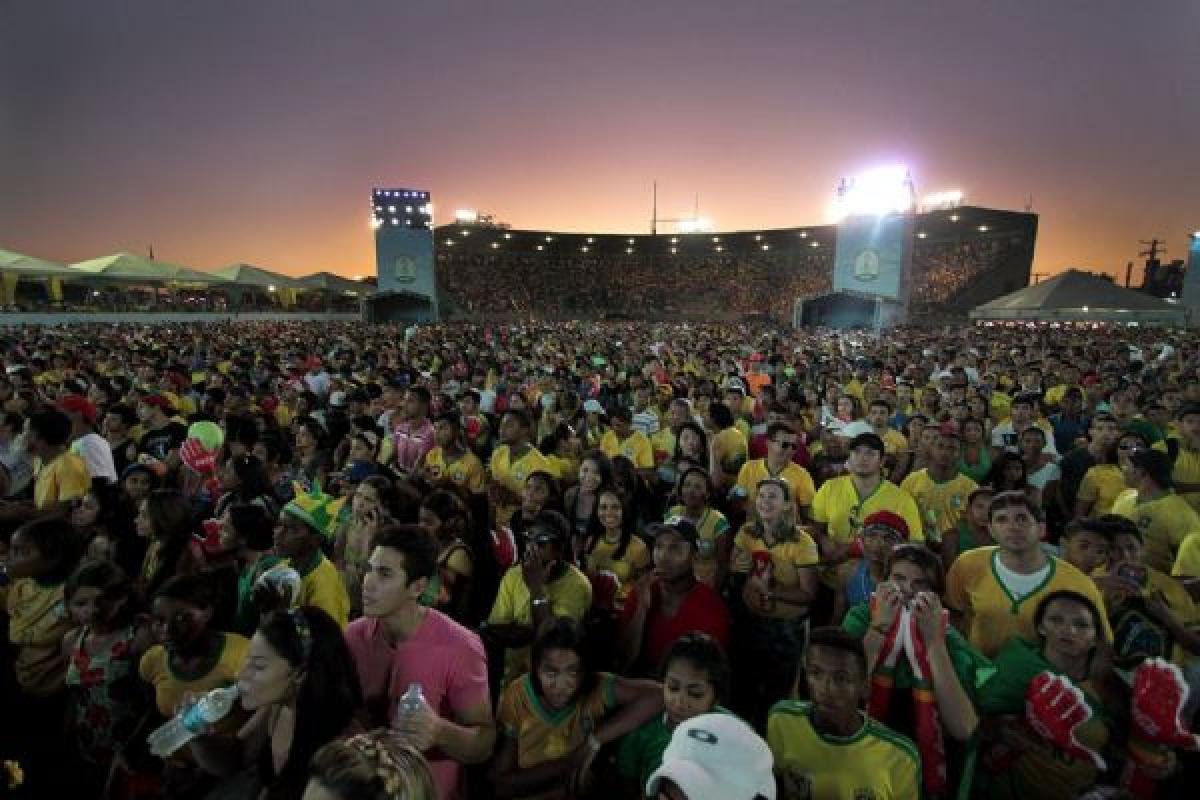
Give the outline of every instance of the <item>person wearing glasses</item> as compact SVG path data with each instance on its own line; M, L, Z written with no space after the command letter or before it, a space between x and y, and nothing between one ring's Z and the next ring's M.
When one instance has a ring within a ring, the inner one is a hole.
M1148 448L1147 441L1137 434L1126 431L1120 434L1113 448L1106 453L1104 460L1089 468L1084 475L1077 492L1074 511L1074 518L1079 518L1109 513L1118 495L1126 489L1122 467L1124 460L1136 450Z
M488 642L506 648L503 686L530 670L529 656L535 633L548 619L566 616L580 623L592 604L592 588L588 578L569 561L570 525L561 513L544 510L537 514L527 532L529 542L520 563L510 568L501 581L494 604L481 632Z
M760 482L769 478L779 479L787 483L797 512L806 517L816 492L811 475L805 468L794 463L792 459L799 442L799 436L788 424L777 422L770 425L767 432L767 452L766 457L747 461L739 471L733 493L738 499L743 500L753 495Z

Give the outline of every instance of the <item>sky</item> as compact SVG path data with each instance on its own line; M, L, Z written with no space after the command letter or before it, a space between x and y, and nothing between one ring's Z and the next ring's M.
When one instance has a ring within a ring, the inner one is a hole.
M686 0L434 0L248 0L0 0L0 247L68 263L126 250L205 270L243 261L293 275L328 270L347 275L374 274L369 192L374 186L429 189L439 224L463 206L489 212L516 228L617 232L648 232L655 180L661 217L690 216L696 197L719 231L820 224L841 177L882 163L909 165L919 193L960 187L971 204L1040 213L1034 272L1049 273L1079 266L1122 274L1144 239L1164 238L1169 258L1185 258L1189 232L1200 228L1200 4L1191 0L785 0L777 2Z

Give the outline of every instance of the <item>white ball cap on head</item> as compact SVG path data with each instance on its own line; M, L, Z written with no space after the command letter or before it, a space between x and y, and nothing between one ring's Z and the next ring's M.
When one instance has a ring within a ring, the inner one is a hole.
M734 715L722 713L709 713L692 718L677 727L663 755L660 767L651 775L644 788L648 796L657 796L662 779L669 779L691 800L752 800L759 796L771 800L776 799L776 788L773 770L773 756L767 744L750 726Z

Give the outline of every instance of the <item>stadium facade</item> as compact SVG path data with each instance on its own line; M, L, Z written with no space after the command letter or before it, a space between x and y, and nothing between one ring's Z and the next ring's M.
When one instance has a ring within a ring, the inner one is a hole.
M553 318L664 318L729 319L767 317L782 321L791 319L794 301L831 291L838 225L722 232L626 234L530 230L459 222L436 227L433 235L442 318L528 317ZM964 206L913 215L910 318L964 314L974 306L1029 284L1038 220L1036 214Z

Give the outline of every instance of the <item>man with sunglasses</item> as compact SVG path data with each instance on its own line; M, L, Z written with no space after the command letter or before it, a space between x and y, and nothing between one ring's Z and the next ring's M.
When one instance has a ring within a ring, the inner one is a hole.
M739 471L734 491L735 496L743 500L753 494L761 481L771 479L783 480L788 484L797 512L806 516L815 495L815 487L811 476L805 468L794 463L792 459L799 442L799 436L787 423L775 422L767 427L767 457L752 460L743 465Z
M493 607L485 624L481 626L481 633L490 644L506 648L504 685L529 670L530 647L540 626L548 619L565 616L580 622L591 605L592 588L587 576L567 560L571 527L565 518L556 511L543 510L537 514L528 530L529 543L520 564L511 567L501 581Z

